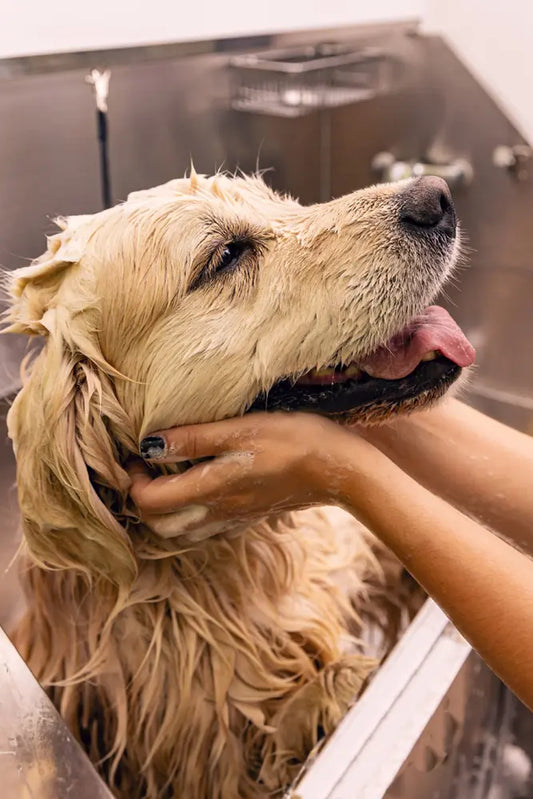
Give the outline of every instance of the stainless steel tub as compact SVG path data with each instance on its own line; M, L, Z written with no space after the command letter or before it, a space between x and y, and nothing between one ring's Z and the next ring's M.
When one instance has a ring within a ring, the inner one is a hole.
M533 432L533 371L531 363L533 272L532 181L518 182L491 162L495 146L520 142L520 136L440 39L419 37L412 22L396 26L294 33L248 40L197 43L94 54L87 53L0 62L0 112L10 123L1 130L0 194L5 191L0 228L0 262L9 267L42 251L42 231L54 213L84 213L99 209L92 99L83 80L88 67L108 63L113 67L110 107L111 169L117 199L131 190L163 181L186 170L192 152L198 170L212 171L217 165L254 170L261 151L261 165L276 167L267 177L277 189L289 190L305 202L315 202L373 182L372 157L386 149L402 160L419 159L439 151L471 160L475 176L472 184L456 195L459 214L470 237L472 266L447 293L452 311L479 348L479 365L468 400L485 411L521 429ZM428 601L365 693L292 791L292 799L527 799L533 796L528 770L533 730L532 717L504 688L457 634L437 607ZM231 57L238 53L317 45L320 40L383 48L402 63L401 80L387 92L357 102L291 119L234 110L227 71ZM4 635L0 637L0 767L6 797L100 797L108 794ZM25 344L0 337L0 507L3 511L0 550L0 623L9 629L23 606L15 569L9 567L18 545L13 456L5 432L6 398L18 384L17 366ZM28 119L40 119L39 128L28 125Z
M0 507L2 511L0 543L0 626L10 629L23 607L23 603L18 578L17 567L14 561L20 541L18 522L19 518L16 493L15 470L15 462L10 442L7 437L6 418L8 407L8 400L0 400Z
M97 775L93 767L10 642L5 633L0 629L0 773L2 777L2 795L8 799L68 799L74 795L79 799L111 799L111 794Z
M490 796L507 799L530 795L530 761L524 750L515 747L512 728L515 709L509 694L432 601L428 600L374 679L361 699L352 709L289 795L291 799L465 799L486 799Z

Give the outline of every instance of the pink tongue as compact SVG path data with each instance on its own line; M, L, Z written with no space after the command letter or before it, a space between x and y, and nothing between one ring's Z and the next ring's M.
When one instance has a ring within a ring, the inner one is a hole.
M446 311L438 306L429 306L421 316L413 320L407 328L395 336L364 359L358 362L358 366L372 376L384 379L400 379L411 373L418 365L427 353L437 350L460 367L470 366L475 361L475 351L459 327Z

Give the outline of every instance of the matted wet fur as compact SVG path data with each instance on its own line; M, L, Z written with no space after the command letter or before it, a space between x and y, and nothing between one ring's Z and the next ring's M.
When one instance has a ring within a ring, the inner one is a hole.
M376 596L399 578L399 568L365 530L340 511L311 511L263 520L245 530L187 532L187 517L176 517L175 537L161 537L138 520L127 498L129 482L124 463L146 433L174 425L215 420L243 413L256 397L284 377L366 353L391 336L429 303L454 262L457 247L416 242L403 234L397 222L398 199L406 183L375 187L309 209L268 189L260 178L201 177L195 176L131 195L126 203L96 215L66 218L41 258L10 276L10 330L46 337L44 349L32 362L8 418L17 459L19 496L25 543L27 614L13 636L17 646L117 796L125 798L252 799L278 794L293 778L320 735L330 733L358 693L372 667L359 642L362 617L381 607ZM228 242L246 243L237 269L218 269L220 254Z

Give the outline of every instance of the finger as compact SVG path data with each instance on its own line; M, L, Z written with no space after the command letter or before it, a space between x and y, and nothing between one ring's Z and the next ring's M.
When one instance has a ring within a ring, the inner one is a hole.
M178 511L153 515L142 514L143 521L155 532L162 537L167 538L176 537L186 532L193 535L194 540L225 531L239 522L230 522L230 517L217 506L210 508L204 505L192 504L184 507ZM139 498L142 505L144 490L154 482L154 478L143 461L137 458L131 458L127 462L125 467L131 479L131 487L130 492L134 500Z
M135 485L137 491L141 490L150 483L152 482L153 476L142 459L132 457L127 460L124 467L128 474L132 482L132 486Z
M205 530L205 538L214 533L215 534L223 530L218 526L224 523L219 519L213 520L213 514L207 506L195 504L187 506L180 510L164 514L143 516L143 522L161 537L166 538L174 538L185 533L190 533L196 530Z
M190 504L203 505L217 500L224 492L229 482L244 473L251 466L244 455L224 456L207 463L198 464L182 474L162 476L151 479L137 469L133 473L130 494L142 515L164 514L182 509Z
M250 519L236 518L235 514L217 507L211 508L201 505L189 505L181 510L165 514L143 517L143 522L161 537L166 538L174 538L186 533L189 541L197 541L250 524Z
M178 427L156 432L144 438L140 445L140 453L145 460L155 460L159 463L173 463L218 455L238 446L240 441L247 438L252 434L256 433L264 418L268 416L272 419L272 414L258 413L251 416L234 418L210 423Z

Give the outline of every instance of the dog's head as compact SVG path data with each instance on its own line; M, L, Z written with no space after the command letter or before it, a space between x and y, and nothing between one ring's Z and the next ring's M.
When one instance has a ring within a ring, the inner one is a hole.
M259 408L305 409L368 422L439 397L473 358L465 339L443 310L427 308L453 267L460 247L455 214L446 184L434 177L372 187L324 204L307 207L272 192L260 179L193 176L130 195L126 203L95 215L65 219L43 257L11 276L11 331L46 335L46 344L11 412L10 429L18 454L21 507L32 530L29 541L41 541L44 528L56 539L60 567L75 562L81 538L94 544L93 560L106 572L108 552L95 532L103 523L110 529L122 567L130 570L131 552L115 500L100 502L106 487L123 495L128 485L120 463L146 433L169 426L214 420ZM36 555L49 560L50 546L41 551L34 542Z

